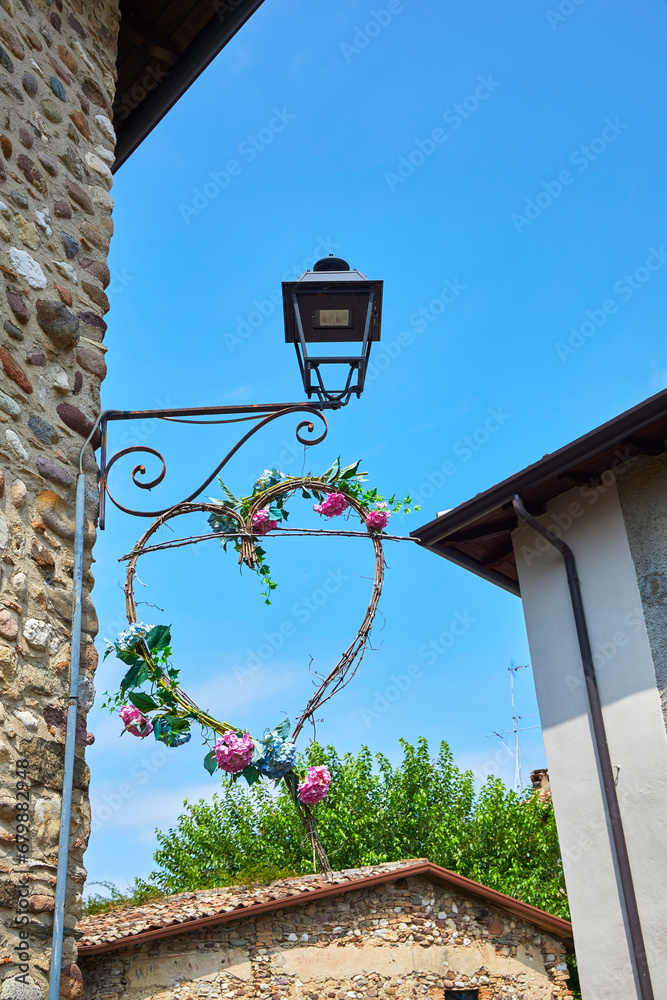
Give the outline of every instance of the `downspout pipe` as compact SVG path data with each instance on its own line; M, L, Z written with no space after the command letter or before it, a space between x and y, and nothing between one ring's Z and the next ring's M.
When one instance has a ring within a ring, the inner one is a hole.
M70 829L75 755L75 745L79 687L82 616L84 534L85 476L80 465L76 491L73 596L69 697L67 711L64 768L58 850L49 988L49 1000L59 1000L64 928L64 919L68 869Z
M521 498L516 494L513 501L513 508L518 518L540 535L562 555L564 562L583 669L597 756L602 778L603 792L612 835L612 845L619 875L622 901L626 912L635 970L639 986L641 1000L655 1000L647 958L635 890L613 772L590 641L574 554L565 542L527 511Z

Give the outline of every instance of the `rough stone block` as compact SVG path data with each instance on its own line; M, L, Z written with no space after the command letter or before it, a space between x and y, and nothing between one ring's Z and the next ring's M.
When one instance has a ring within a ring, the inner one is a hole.
M38 737L20 741L19 748L20 755L27 759L32 782L36 785L40 785L59 792L62 788L64 763L64 743L48 740ZM74 784L77 789L87 790L89 783L90 775L89 768L79 757L75 757L74 770Z
M40 988L28 973L20 978L13 977L4 981L0 995L1 1000L42 1000L42 994Z
M63 303L51 300L37 300L36 304L37 312L37 320L41 328L59 350L68 350L77 344L79 335L79 320Z

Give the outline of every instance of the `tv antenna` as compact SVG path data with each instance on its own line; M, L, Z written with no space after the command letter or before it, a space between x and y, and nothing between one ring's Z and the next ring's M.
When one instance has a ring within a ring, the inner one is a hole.
M520 728L519 723L523 720L537 717L537 712L530 715L518 715L516 711L514 685L515 676L519 670L530 669L531 664L518 664L512 659L508 668L512 711L512 729L507 731L493 732L489 737L494 736L501 740L510 755L514 757L515 766L514 781L514 792L519 793L523 786L521 764L519 734L523 732L535 729L541 729L541 725L524 726ZM513 736L513 752L504 737Z

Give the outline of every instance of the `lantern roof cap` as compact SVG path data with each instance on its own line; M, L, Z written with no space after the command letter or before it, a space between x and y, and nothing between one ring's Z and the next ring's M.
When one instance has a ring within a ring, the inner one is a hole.
M344 260L329 253L328 257L321 258L313 266L313 271L317 272L328 271L350 271L350 265Z
M351 269L347 261L330 253L328 256L320 259L313 266L312 270L308 270L297 278L297 282L306 281L346 282L355 281L364 281L368 279L357 269Z
M312 271L308 270L298 277L297 282L327 282L325 283L337 282L348 283L356 281L367 281L368 279L357 269L348 270Z

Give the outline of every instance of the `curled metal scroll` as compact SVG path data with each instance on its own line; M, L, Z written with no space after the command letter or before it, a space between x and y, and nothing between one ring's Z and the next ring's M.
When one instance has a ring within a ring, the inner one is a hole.
M256 425L240 438L201 485L181 501L181 504L188 504L200 496L236 453L253 435L277 418L293 413L307 413L321 420L324 426L320 434L314 437L305 437L315 433L315 425L313 420L303 420L297 425L295 433L298 442L305 446L317 445L324 440L328 432L328 424L324 415L318 408L299 405L294 405L277 410L265 416L254 414L239 420L257 420ZM167 467L163 455L155 449L144 445L137 445L120 450L105 464L101 474L100 483L101 501L106 495L118 509L133 516L149 518L158 518L173 510L174 506L152 511L141 511L122 505L110 492L108 484L109 471L122 458L130 454L149 454L157 457L162 464L162 469L158 476L148 482L141 482L136 477L147 475L144 464L136 465L131 474L133 485L140 489L150 490L162 483L167 473ZM237 419L218 421L198 421L190 420L181 422L208 424L241 422ZM103 526L104 507L102 502L100 516L101 526ZM171 421L176 418L163 418Z
M116 453L106 465L105 476L108 476L109 471L117 461L129 454L138 453L151 454L158 457L162 463L162 471L157 477L149 482L141 482L136 479L137 475L146 475L146 470L143 464L137 465L132 471L132 480L135 486L141 489L150 490L161 483L165 477L166 473L166 463L161 453L155 449L148 446L138 445L140 446L133 446L123 449ZM120 507L113 499L107 488L107 493L115 504Z

